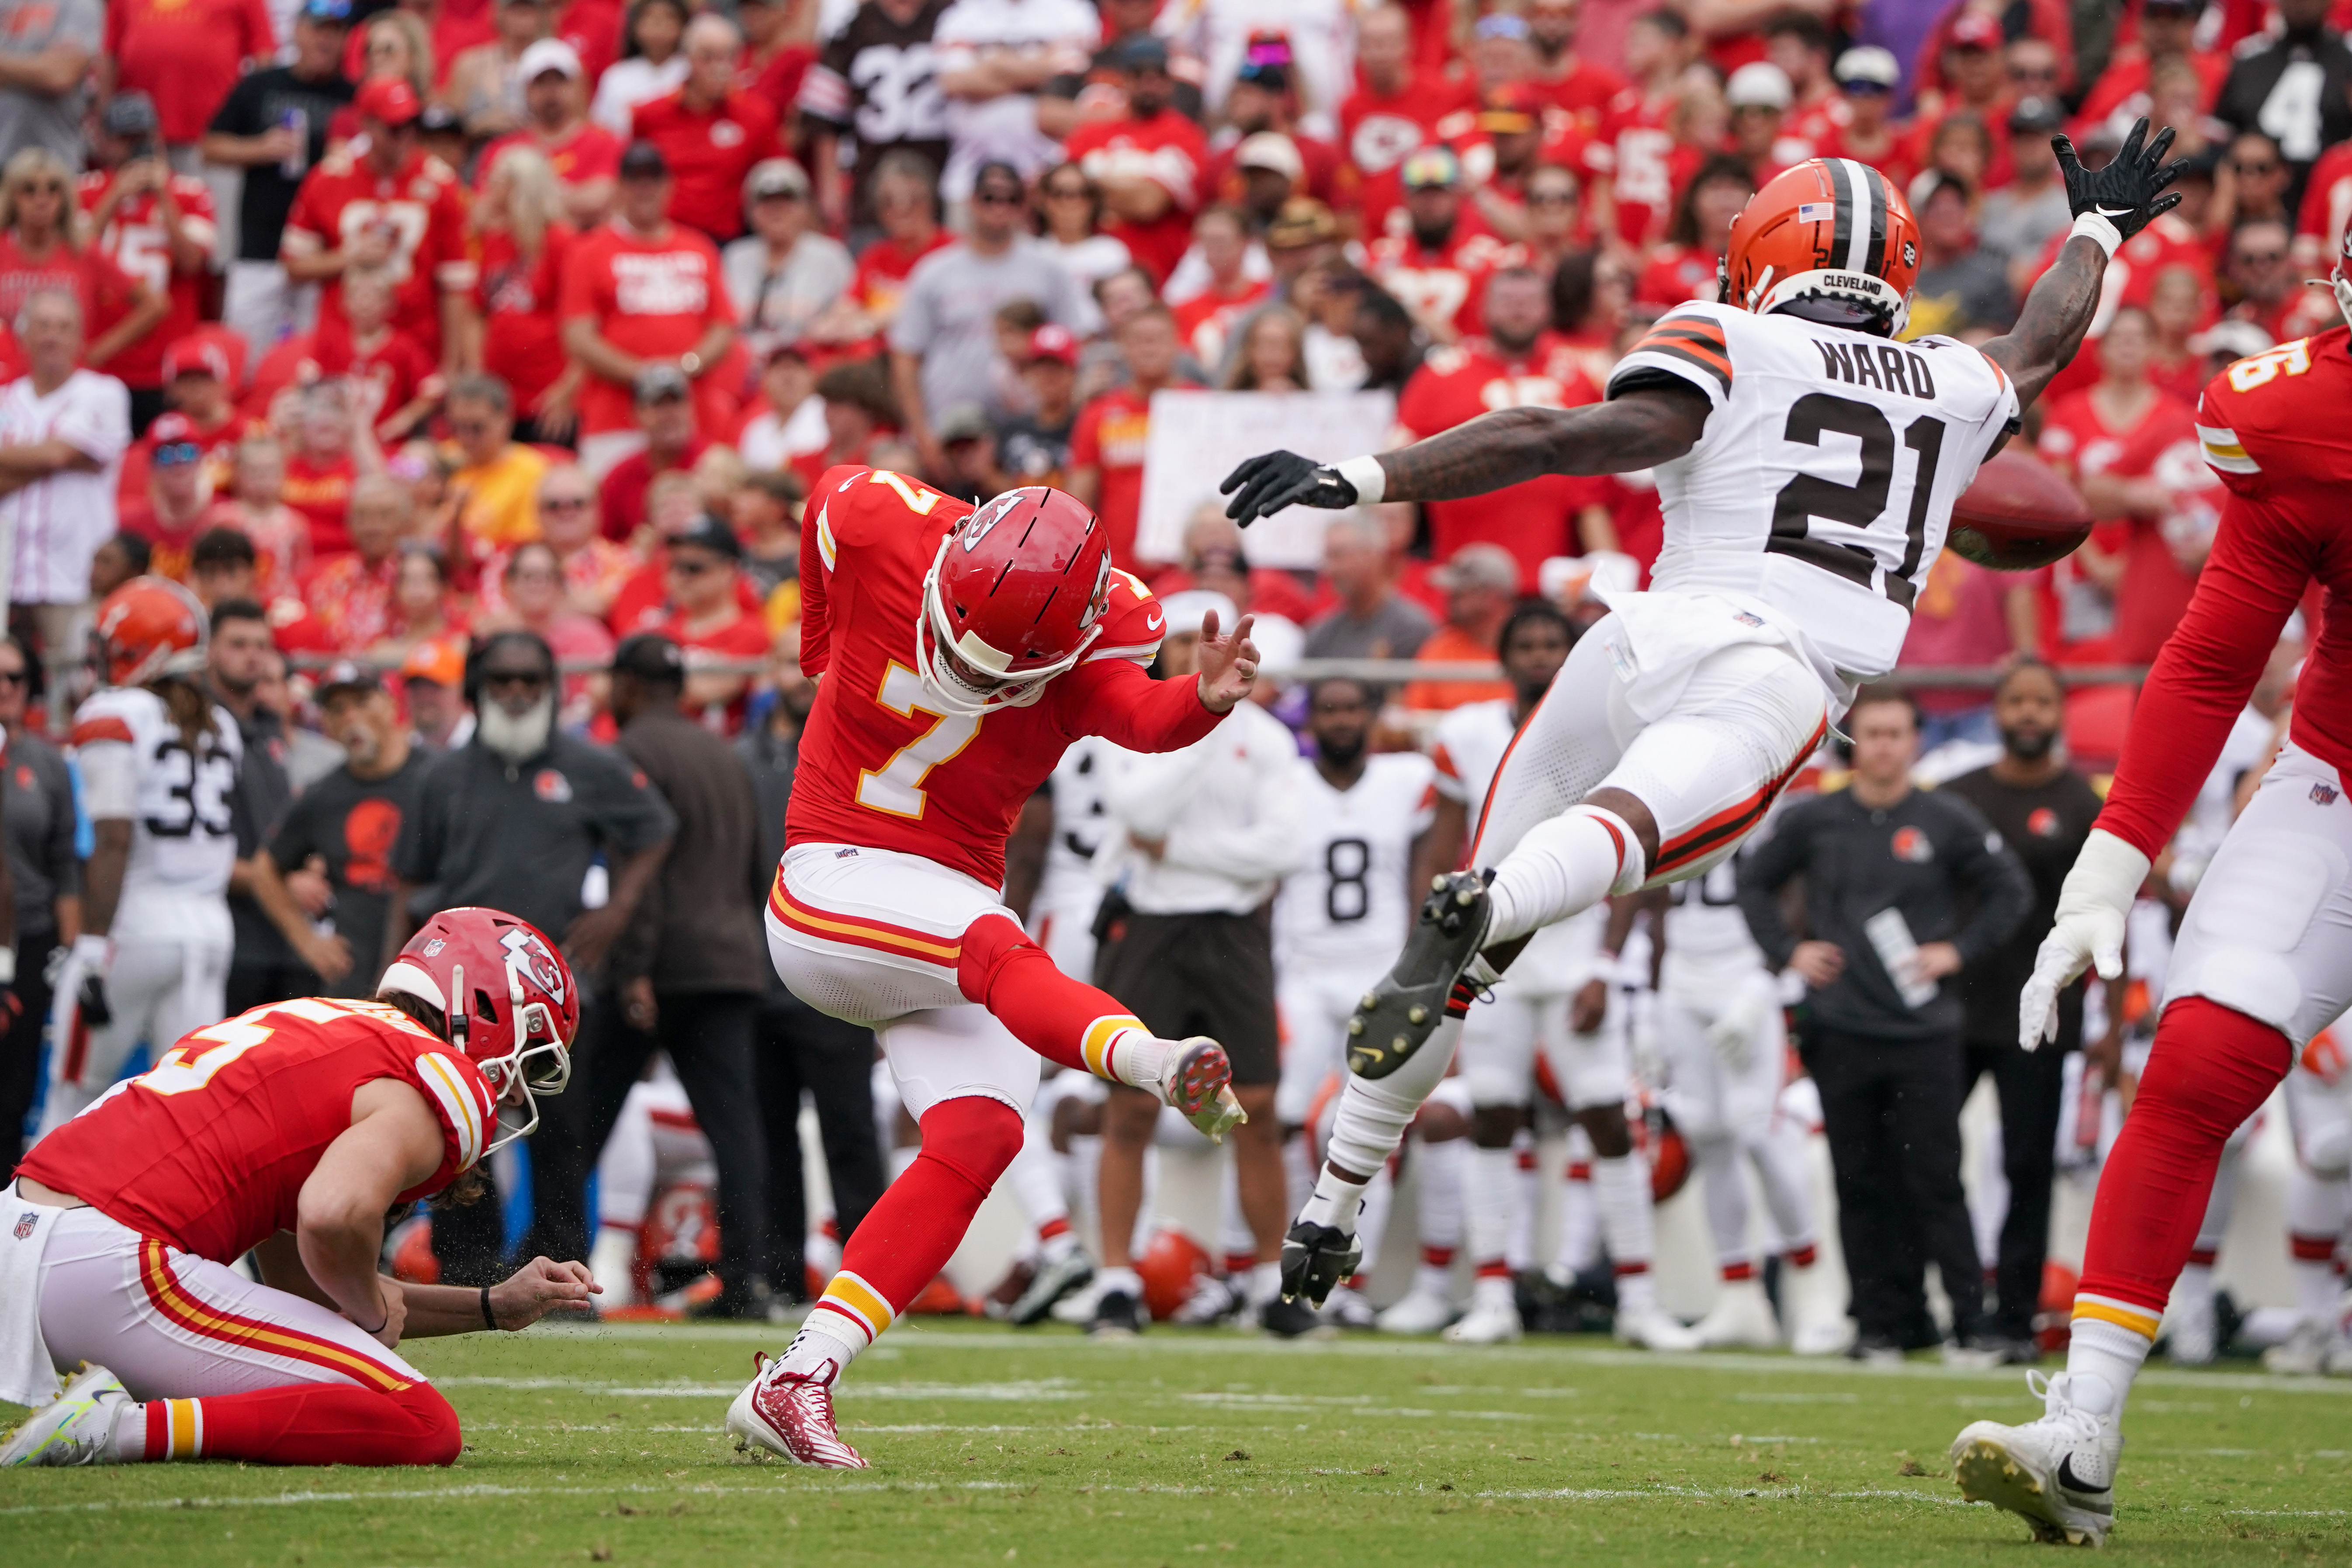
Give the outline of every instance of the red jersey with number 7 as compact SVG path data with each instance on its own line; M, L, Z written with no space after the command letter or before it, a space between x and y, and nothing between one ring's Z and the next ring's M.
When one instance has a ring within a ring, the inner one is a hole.
M802 664L808 673L825 677L803 735L787 821L787 846L821 842L886 849L929 858L994 889L1003 883L1005 842L1024 803L1046 780L1070 742L1094 734L1137 752L1175 751L1210 732L1222 718L1202 705L1194 680L1154 681L1146 672L1164 634L1166 616L1149 591L1128 574L1114 569L1100 633L1076 668L1045 683L1033 700L970 715L939 712L921 677L916 637L927 576L943 540L974 508L891 471L840 466L822 475L803 513Z
M439 1192L478 1160L497 1131L495 1098L478 1068L459 1051L388 1004L304 998L266 1006L190 1033L141 1077L123 1081L38 1143L18 1167L19 1173L83 1200L113 1220L183 1251L228 1264L279 1230L294 1231L300 1191L329 1145L351 1127L352 1096L366 1082L393 1079L418 1090L444 1131L444 1160L429 1179L400 1195L402 1203Z

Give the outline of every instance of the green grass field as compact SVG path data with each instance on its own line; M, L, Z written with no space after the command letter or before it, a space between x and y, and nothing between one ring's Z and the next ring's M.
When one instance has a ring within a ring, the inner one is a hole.
M1293 1346L1235 1334L1157 1331L1130 1344L1095 1345L1063 1329L1030 1334L961 1324L898 1330L856 1365L840 1399L845 1428L875 1468L833 1475L738 1457L719 1429L754 1349L784 1337L742 1328L632 1326L427 1342L406 1349L457 1406L467 1434L465 1458L450 1471L289 1470L215 1465L11 1472L0 1484L0 1563L333 1564L824 1562L828 1563L1432 1563L1728 1564L2032 1562L2021 1523L1958 1500L1942 1453L1961 1423L2032 1414L2021 1374L1952 1373L1927 1362L1879 1371L1764 1356L1654 1357L1574 1339L1487 1350L1358 1339ZM2131 1412L2114 1552L2135 1562L2188 1564L2352 1560L2352 1384L2152 1370Z

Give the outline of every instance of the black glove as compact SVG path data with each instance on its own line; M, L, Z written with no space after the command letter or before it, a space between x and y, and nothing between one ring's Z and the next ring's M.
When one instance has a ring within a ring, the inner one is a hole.
M1222 483L1219 493L1235 494L1226 514L1242 526L1296 504L1337 510L1357 504L1357 488L1333 469L1284 449L1244 460Z
M83 1023L92 1029L108 1027L112 1022L110 1005L107 996L103 976L93 972L84 976L80 988L79 1016Z
M2063 134L2053 137L2051 143L2062 174L2073 216L2093 213L2114 225L2123 240L2130 238L2156 216L2179 204L2179 194L2158 195L2189 167L2187 159L2160 166L2175 138L2174 130L2168 126L2144 146L2149 121L2144 117L2137 121L2120 151L2108 164L2095 172L2082 167L2070 139Z

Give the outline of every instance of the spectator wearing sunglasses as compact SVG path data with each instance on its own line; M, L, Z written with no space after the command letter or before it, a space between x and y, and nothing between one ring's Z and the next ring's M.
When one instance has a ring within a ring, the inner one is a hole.
M193 544L205 528L212 490L204 468L205 449L186 420L176 415L166 415L155 421L144 501L130 501L121 509L121 529L145 540L151 548L153 573L184 583L189 579Z
M763 617L744 607L738 584L742 560L741 546L733 531L718 519L705 515L686 531L669 539L664 566L667 615L656 629L685 650L688 665L683 697L684 710L710 728L730 735L740 730L751 683L749 676L705 668L719 661L757 661L768 656L770 639Z
M513 397L505 381L487 374L460 376L452 385L446 406L446 424L461 464L449 479L450 494L463 497L457 515L466 550L478 560L539 536L538 491L550 465L546 456L514 440Z
M421 921L446 907L488 905L508 910L557 939L585 981L601 984L604 960L658 869L677 821L658 792L621 756L558 730L555 658L545 641L528 631L507 631L484 638L466 663L465 686L478 716L472 738L435 761L402 825L392 858L394 891L376 964L386 964ZM561 1236L583 1228L576 1194L586 1166L566 1118L545 1121L528 1147L543 1199L538 1223L548 1251L576 1257L585 1251L585 1235ZM503 1250L499 1204L487 1202L452 1207L436 1215L433 1243L446 1281L487 1284ZM589 909L583 894L590 866L601 853L610 865L609 895L600 907ZM574 1194L568 1215L556 1196Z
M964 239L926 258L914 268L889 331L895 390L907 431L931 471L944 471L947 464L930 422L939 412L988 401L998 352L995 316L1000 307L1015 299L1034 301L1050 322L1076 327L1080 304L1069 276L1054 259L1025 244L1026 190L1019 173L1008 163L989 163L979 169L972 187L970 231Z

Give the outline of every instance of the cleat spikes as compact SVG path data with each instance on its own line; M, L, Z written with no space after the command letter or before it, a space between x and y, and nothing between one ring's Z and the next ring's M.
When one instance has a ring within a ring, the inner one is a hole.
M1408 1022L1414 1025L1424 1023L1428 1017L1428 1009L1424 1005L1416 1005L1408 1011Z
M1348 1033L1352 1037L1361 1037L1365 1031L1365 1025L1361 1017L1350 1019L1348 1027Z

